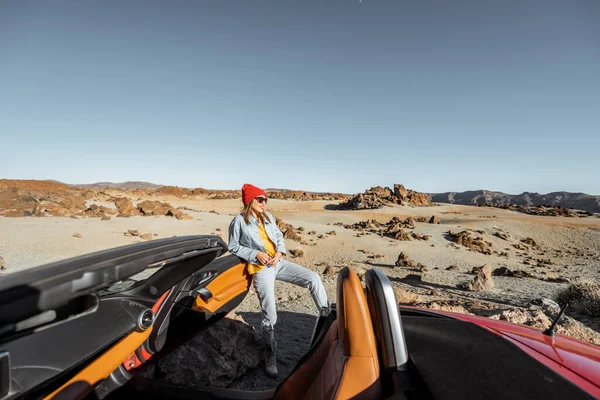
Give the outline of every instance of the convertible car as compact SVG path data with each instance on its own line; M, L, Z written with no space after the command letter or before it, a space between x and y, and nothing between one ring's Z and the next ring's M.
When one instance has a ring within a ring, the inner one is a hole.
M243 261L227 252L227 245L217 236L185 236L134 244L61 261L0 277L0 399L103 399L126 398L159 399L186 398L209 399L487 399L581 399L600 398L600 348L554 333L484 318L398 306L390 281L381 271L374 269L366 272L364 286L351 268L344 268L338 273L336 298L331 309L316 316L314 330L306 352L289 375L274 390L257 392L199 387L178 387L158 379L144 378L141 370L224 316L239 304L248 292L251 282Z

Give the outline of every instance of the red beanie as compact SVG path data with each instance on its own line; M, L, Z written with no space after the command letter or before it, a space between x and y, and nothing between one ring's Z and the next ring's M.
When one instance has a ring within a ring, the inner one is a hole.
M251 202L254 198L260 195L262 195L266 197L266 193L264 190L250 184L244 184L242 188L242 200L244 205L246 205Z

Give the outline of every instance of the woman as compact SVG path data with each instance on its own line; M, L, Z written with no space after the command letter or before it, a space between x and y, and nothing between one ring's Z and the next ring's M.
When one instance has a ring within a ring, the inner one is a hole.
M327 296L322 282L318 274L282 258L287 253L282 232L278 228L272 215L265 211L267 200L265 191L247 183L242 188L242 200L244 207L241 213L234 218L229 227L229 252L248 262L248 272L253 275L253 283L260 303L262 314L261 328L262 336L265 347L265 371L268 376L273 378L277 376L276 355L276 345L274 335L274 328L277 318L274 291L274 281L279 280L308 288L319 311L329 307Z

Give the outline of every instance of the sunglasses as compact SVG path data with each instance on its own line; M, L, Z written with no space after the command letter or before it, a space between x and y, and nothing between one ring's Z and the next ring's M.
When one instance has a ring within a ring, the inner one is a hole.
M268 199L265 197L256 197L255 199L258 203L262 204L263 203L267 203Z

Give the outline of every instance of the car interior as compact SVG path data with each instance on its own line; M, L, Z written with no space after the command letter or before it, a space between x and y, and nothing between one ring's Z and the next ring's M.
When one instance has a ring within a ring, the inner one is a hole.
M186 398L219 399L365 399L384 398L407 399L522 398L592 398L583 391L499 336L480 326L422 309L399 307L391 282L384 273L375 268L366 272L363 283L353 269L346 267L338 272L335 300L330 309L318 315L307 351L289 375L275 389L259 392L201 387L181 387L165 381L141 376L140 371L226 315L244 299L252 282L244 261L233 255L226 255L227 245L217 236L200 235L163 239L111 249L14 273L0 281L0 399L112 399L125 398L161 399Z

